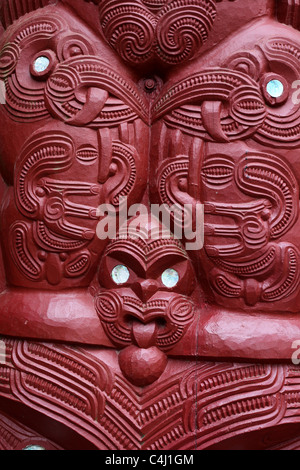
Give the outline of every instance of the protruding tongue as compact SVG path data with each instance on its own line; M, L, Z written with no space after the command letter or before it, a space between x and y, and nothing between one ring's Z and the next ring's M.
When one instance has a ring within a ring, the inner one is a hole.
M203 124L206 130L212 138L218 142L229 142L229 140L222 128L221 121L221 117L222 101L205 101L202 105L202 118Z
M134 320L132 328L132 337L134 344L141 348L146 349L154 346L156 342L157 332L158 327L156 322L152 322L145 324Z
M67 123L78 126L86 125L96 119L99 114L102 110L108 98L108 92L99 88L93 87L88 89L87 95L86 102L81 111L78 112L75 117L68 120Z

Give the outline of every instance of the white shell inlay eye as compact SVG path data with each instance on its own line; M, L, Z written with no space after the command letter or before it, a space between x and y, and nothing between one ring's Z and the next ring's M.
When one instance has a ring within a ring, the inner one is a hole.
M36 73L40 73L45 72L48 68L50 64L50 60L48 57L44 56L39 56L34 62L33 67Z
M119 285L121 284L125 284L129 279L130 275L130 273L127 267L123 265L117 265L112 271L111 276L114 282Z
M39 445L30 445L26 446L23 450L36 451L36 450L40 451L44 451L47 450L43 447Z
M278 98L282 96L284 92L284 86L282 82L280 80L274 79L275 80L271 80L267 85L267 91L270 96L274 98Z
M169 288L173 288L174 287L178 284L179 280L179 275L177 271L173 269L168 269L164 271L161 278L163 283L165 287Z

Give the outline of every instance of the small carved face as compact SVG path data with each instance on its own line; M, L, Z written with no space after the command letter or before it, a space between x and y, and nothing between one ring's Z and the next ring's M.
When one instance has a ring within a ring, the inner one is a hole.
M140 347L149 347L154 345L163 350L168 350L181 339L187 327L194 318L194 304L190 297L195 287L195 279L193 269L187 255L175 239L163 240L119 239L111 244L101 262L99 273L99 282L102 288L96 300L96 308L108 336L116 344L123 347L127 346L133 342Z

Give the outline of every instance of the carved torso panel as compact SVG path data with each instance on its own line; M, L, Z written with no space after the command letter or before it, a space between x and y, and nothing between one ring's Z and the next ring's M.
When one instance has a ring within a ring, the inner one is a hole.
M297 2L260 0L5 0L0 1L2 28L0 47L0 197L1 254L0 259L0 430L0 447L21 449L35 444L48 449L92 448L103 449L198 449L230 447L281 448L298 447L300 374L292 360L295 344L300 345L300 232L299 228L300 140L300 39ZM49 419L56 423L46 431L42 425ZM54 427L66 436L57 441ZM151 217L157 208L160 216Z

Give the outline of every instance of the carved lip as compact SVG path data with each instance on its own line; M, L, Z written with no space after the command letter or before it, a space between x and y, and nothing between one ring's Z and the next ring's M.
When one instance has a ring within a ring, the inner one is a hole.
M124 316L129 315L135 318L144 324L149 323L160 318L165 318L167 309L169 302L162 299L149 301L144 303L138 299L131 297L123 297Z

